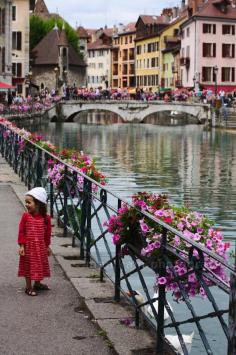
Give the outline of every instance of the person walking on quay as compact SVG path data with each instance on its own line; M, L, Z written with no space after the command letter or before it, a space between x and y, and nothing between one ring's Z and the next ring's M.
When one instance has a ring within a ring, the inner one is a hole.
M20 258L19 262L18 277L25 277L26 283L25 293L30 296L37 296L37 291L44 290L49 290L49 286L40 282L46 277L50 277L50 271L48 257L51 253L50 247L51 233L51 220L49 215L47 215L47 194L44 188L40 187L36 187L26 193L25 202L26 208L28 212L24 213L19 224L18 243L20 247L19 252ZM34 285L32 285L32 281L34 281Z

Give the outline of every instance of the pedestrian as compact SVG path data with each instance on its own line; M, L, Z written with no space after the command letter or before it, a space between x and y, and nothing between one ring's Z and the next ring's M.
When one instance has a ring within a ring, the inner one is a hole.
M37 291L44 290L49 290L49 286L40 282L46 277L50 277L50 271L48 258L51 254L50 246L51 234L51 220L49 215L47 215L47 195L46 190L42 187L36 187L26 193L25 198L25 203L27 211L23 215L20 222L19 227L18 239L20 260L19 261L18 277L25 277L26 284L25 293L30 296L37 296Z

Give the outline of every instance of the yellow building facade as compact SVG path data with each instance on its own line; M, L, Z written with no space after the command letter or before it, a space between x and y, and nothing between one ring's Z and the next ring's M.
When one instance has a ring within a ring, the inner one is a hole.
M168 88L173 89L176 87L176 83L179 79L180 73L180 66L179 61L176 60L176 50L178 53L178 46L180 46L180 25L186 20L186 16L181 16L174 21L160 33L159 42L159 47L160 51L159 60L160 69L159 72L159 86L162 88Z
M137 88L141 88L150 90L150 89L154 92L158 90L159 82L159 36L155 36L155 37L138 40L136 40L136 46L135 44L136 52L136 62L135 60L136 68L136 84Z

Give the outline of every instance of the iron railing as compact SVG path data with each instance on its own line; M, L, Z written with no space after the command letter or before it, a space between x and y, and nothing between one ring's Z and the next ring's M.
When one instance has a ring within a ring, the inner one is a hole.
M114 299L118 302L129 293L131 302L135 308L135 325L140 326L140 314L156 332L156 354L167 354L169 350L176 353L176 350L170 342L166 341L165 337L168 332L173 332L177 337L184 355L190 354L183 334L191 328L200 336L197 338L198 354L221 354L235 355L235 284L236 274L235 267L230 265L222 258L196 242L187 238L179 231L151 215L147 213L139 211L146 218L159 225L162 229L162 239L161 258L156 262L142 256L136 244L128 244L129 254L124 256L119 245L114 246L111 242L111 237L104 222L108 220L110 216L116 214L123 203L132 206L129 202L122 199L107 188L86 176L54 155L27 140L23 151L19 151L19 143L22 138L13 131L9 134L4 134L8 129L5 125L0 123L0 150L2 155L20 177L29 189L35 186L44 186L48 189L51 215L55 214L64 229L64 237L69 231L73 234L72 245L80 245L80 257L89 265L92 258L100 269L100 278L102 282L104 274L114 283ZM171 298L164 285L159 285L159 294L153 294L152 285L156 273L165 277L167 264L171 270L184 302L170 306ZM203 310L201 300L190 300L181 282L194 273L206 294L205 307ZM64 165L65 169L64 183L61 189L56 189L48 180L48 159L52 159ZM231 276L231 287L208 269L204 263L205 257L210 257L225 268ZM167 241L167 233L172 233L191 245L187 261L182 255L180 250L173 248ZM209 334L209 327L217 328L221 346L225 347L221 353L214 349ZM182 276L177 275L173 262L173 257L185 262L188 271ZM78 174L84 178L83 186L79 187L77 181ZM194 256L195 249L201 257L199 261ZM141 299L136 297L134 290L140 291ZM216 286L208 287L208 280ZM165 321L165 311L168 315L169 321ZM141 238L141 243L145 244L145 240ZM229 326L226 317L229 316Z

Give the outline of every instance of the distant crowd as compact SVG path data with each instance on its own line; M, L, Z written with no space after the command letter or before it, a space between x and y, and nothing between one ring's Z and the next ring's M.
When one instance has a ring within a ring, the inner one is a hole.
M223 90L218 91L216 96L212 89L194 90L189 90L184 88L172 90L165 90L153 91L152 88L122 89L121 88L115 89L107 89L97 88L97 89L82 87L80 88L67 86L63 88L61 96L56 89L49 90L46 88L33 95L29 95L25 98L21 95L13 95L9 91L0 105L0 113L19 114L32 113L44 110L50 107L55 103L61 100L110 100L128 100L149 101L162 100L166 102L171 102L175 101L182 102L194 102L207 103L213 106L223 107L236 107L236 91L229 93L227 93Z
M163 100L166 102L176 101L183 102L195 102L206 103L210 104L214 106L217 100L228 107L231 107L236 101L236 91L227 94L224 90L219 90L216 95L212 89L194 90L189 90L184 88L172 90L169 89L165 90L153 91L152 88L139 88L130 90L125 88L123 89L120 88L116 89L109 89L95 88L97 89L83 87L81 88L72 87L68 87L63 91L62 100L131 100L146 101Z

